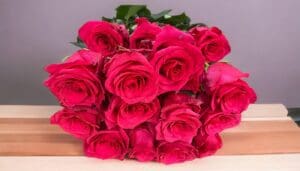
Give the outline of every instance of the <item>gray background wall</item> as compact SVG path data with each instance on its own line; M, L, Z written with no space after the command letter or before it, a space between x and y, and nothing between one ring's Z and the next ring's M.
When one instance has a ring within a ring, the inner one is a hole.
M217 25L225 32L232 46L232 52L229 56L229 60L244 71L251 72L250 83L256 90L259 98L258 103L283 103L289 106L300 106L300 58L300 21L299 16L300 0L294 0L212 0L208 1L194 0L177 1L167 0L151 1L89 0L0 0L0 104L56 104L55 100L50 94L47 89L42 86L42 81L46 78L46 74L43 70L44 65L51 63L59 62L62 57L70 54L77 49L67 43L75 39L78 27L86 21L98 19L102 16L112 16L114 13L113 9L121 3L145 3L155 12L165 9L173 9L175 13L185 11L191 17L193 22L203 22L209 25Z

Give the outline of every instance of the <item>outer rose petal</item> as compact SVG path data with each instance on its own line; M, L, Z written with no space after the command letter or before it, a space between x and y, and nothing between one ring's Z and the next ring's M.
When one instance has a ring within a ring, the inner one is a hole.
M212 90L223 84L230 83L238 80L244 77L248 77L249 75L248 73L244 73L239 70L228 63L219 62L212 65L210 65L207 71L206 77L208 85L208 87Z
M125 132L122 130L104 130L98 132L94 134L85 141L84 150L85 150L85 154L90 157L95 157L103 159L107 159L114 158L123 160L127 152L129 144L129 139Z
M198 151L197 157L201 158L202 157L212 155L219 149L222 147L222 140L219 134L205 135L199 132L199 133L194 139L193 143L195 147Z
M187 143L179 141L171 143L167 142L162 142L158 145L157 150L157 160L160 162L167 164L178 163L186 161L193 160L195 157L196 159L197 150L191 145Z

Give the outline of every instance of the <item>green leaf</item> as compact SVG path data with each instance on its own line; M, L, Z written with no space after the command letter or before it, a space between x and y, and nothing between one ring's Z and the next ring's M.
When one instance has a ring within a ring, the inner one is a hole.
M104 21L110 22L114 22L114 19L112 18L108 18L103 16L102 19Z
M78 37L77 36L77 41L75 42L69 42L72 44L80 48L86 48L86 46L82 40Z
M120 5L120 6L116 8L117 13L116 14L116 18L119 19L127 20L132 17L137 15L141 10L145 10L142 12L145 13L151 12L147 9L146 5Z
M195 24L191 24L189 27L189 29L195 27L206 27L207 25L203 23L193 23Z
M153 20L157 20L162 17L163 17L168 14L173 10L169 9L168 10L164 10L156 14L152 14L151 17Z
M167 17L168 18L164 17L158 20L158 22L166 24L169 24L174 26L180 29L187 30L189 28L190 24L190 18L184 13L180 13L182 14L171 16L172 17L167 16Z

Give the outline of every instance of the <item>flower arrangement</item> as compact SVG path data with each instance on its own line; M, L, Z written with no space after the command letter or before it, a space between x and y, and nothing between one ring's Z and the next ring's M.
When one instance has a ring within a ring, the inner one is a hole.
M242 79L249 76L228 63L220 61L231 51L227 38L218 27L209 27L202 23L190 24L190 18L183 13L178 15L170 15L170 9L153 15L145 5L121 5L116 10L116 16L112 18L103 17L102 21L88 21L79 28L77 41L72 43L81 48L61 63L48 65L45 70L50 74L45 84L59 101L63 108L51 117L51 123L58 125L64 130L83 142L84 151L87 156L105 159L113 158L118 159L130 158L140 161L156 161L168 164L186 161L214 154L222 145L220 134L223 130L238 125L241 120L241 114L250 104L256 102L256 95L253 89Z

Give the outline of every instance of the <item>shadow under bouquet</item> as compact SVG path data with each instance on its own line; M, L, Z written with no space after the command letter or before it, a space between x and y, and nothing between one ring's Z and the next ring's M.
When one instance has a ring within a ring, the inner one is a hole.
M82 141L85 155L102 159L121 159L128 158L140 161L155 161L167 164L181 162L214 154L222 145L220 134L223 130L238 125L241 120L241 113L246 110L249 104L256 102L256 95L253 89L242 79L249 76L226 62L221 61L230 51L230 46L227 39L218 27L209 27L202 23L190 24L190 18L184 13L177 15L170 15L170 10L166 10L154 15L145 5L122 5L116 8L116 17L93 21L88 21L79 28L77 41L72 43L81 48L61 63L48 65L45 70L50 74L45 84L56 97L63 108L51 117L51 123L59 125L62 129Z

